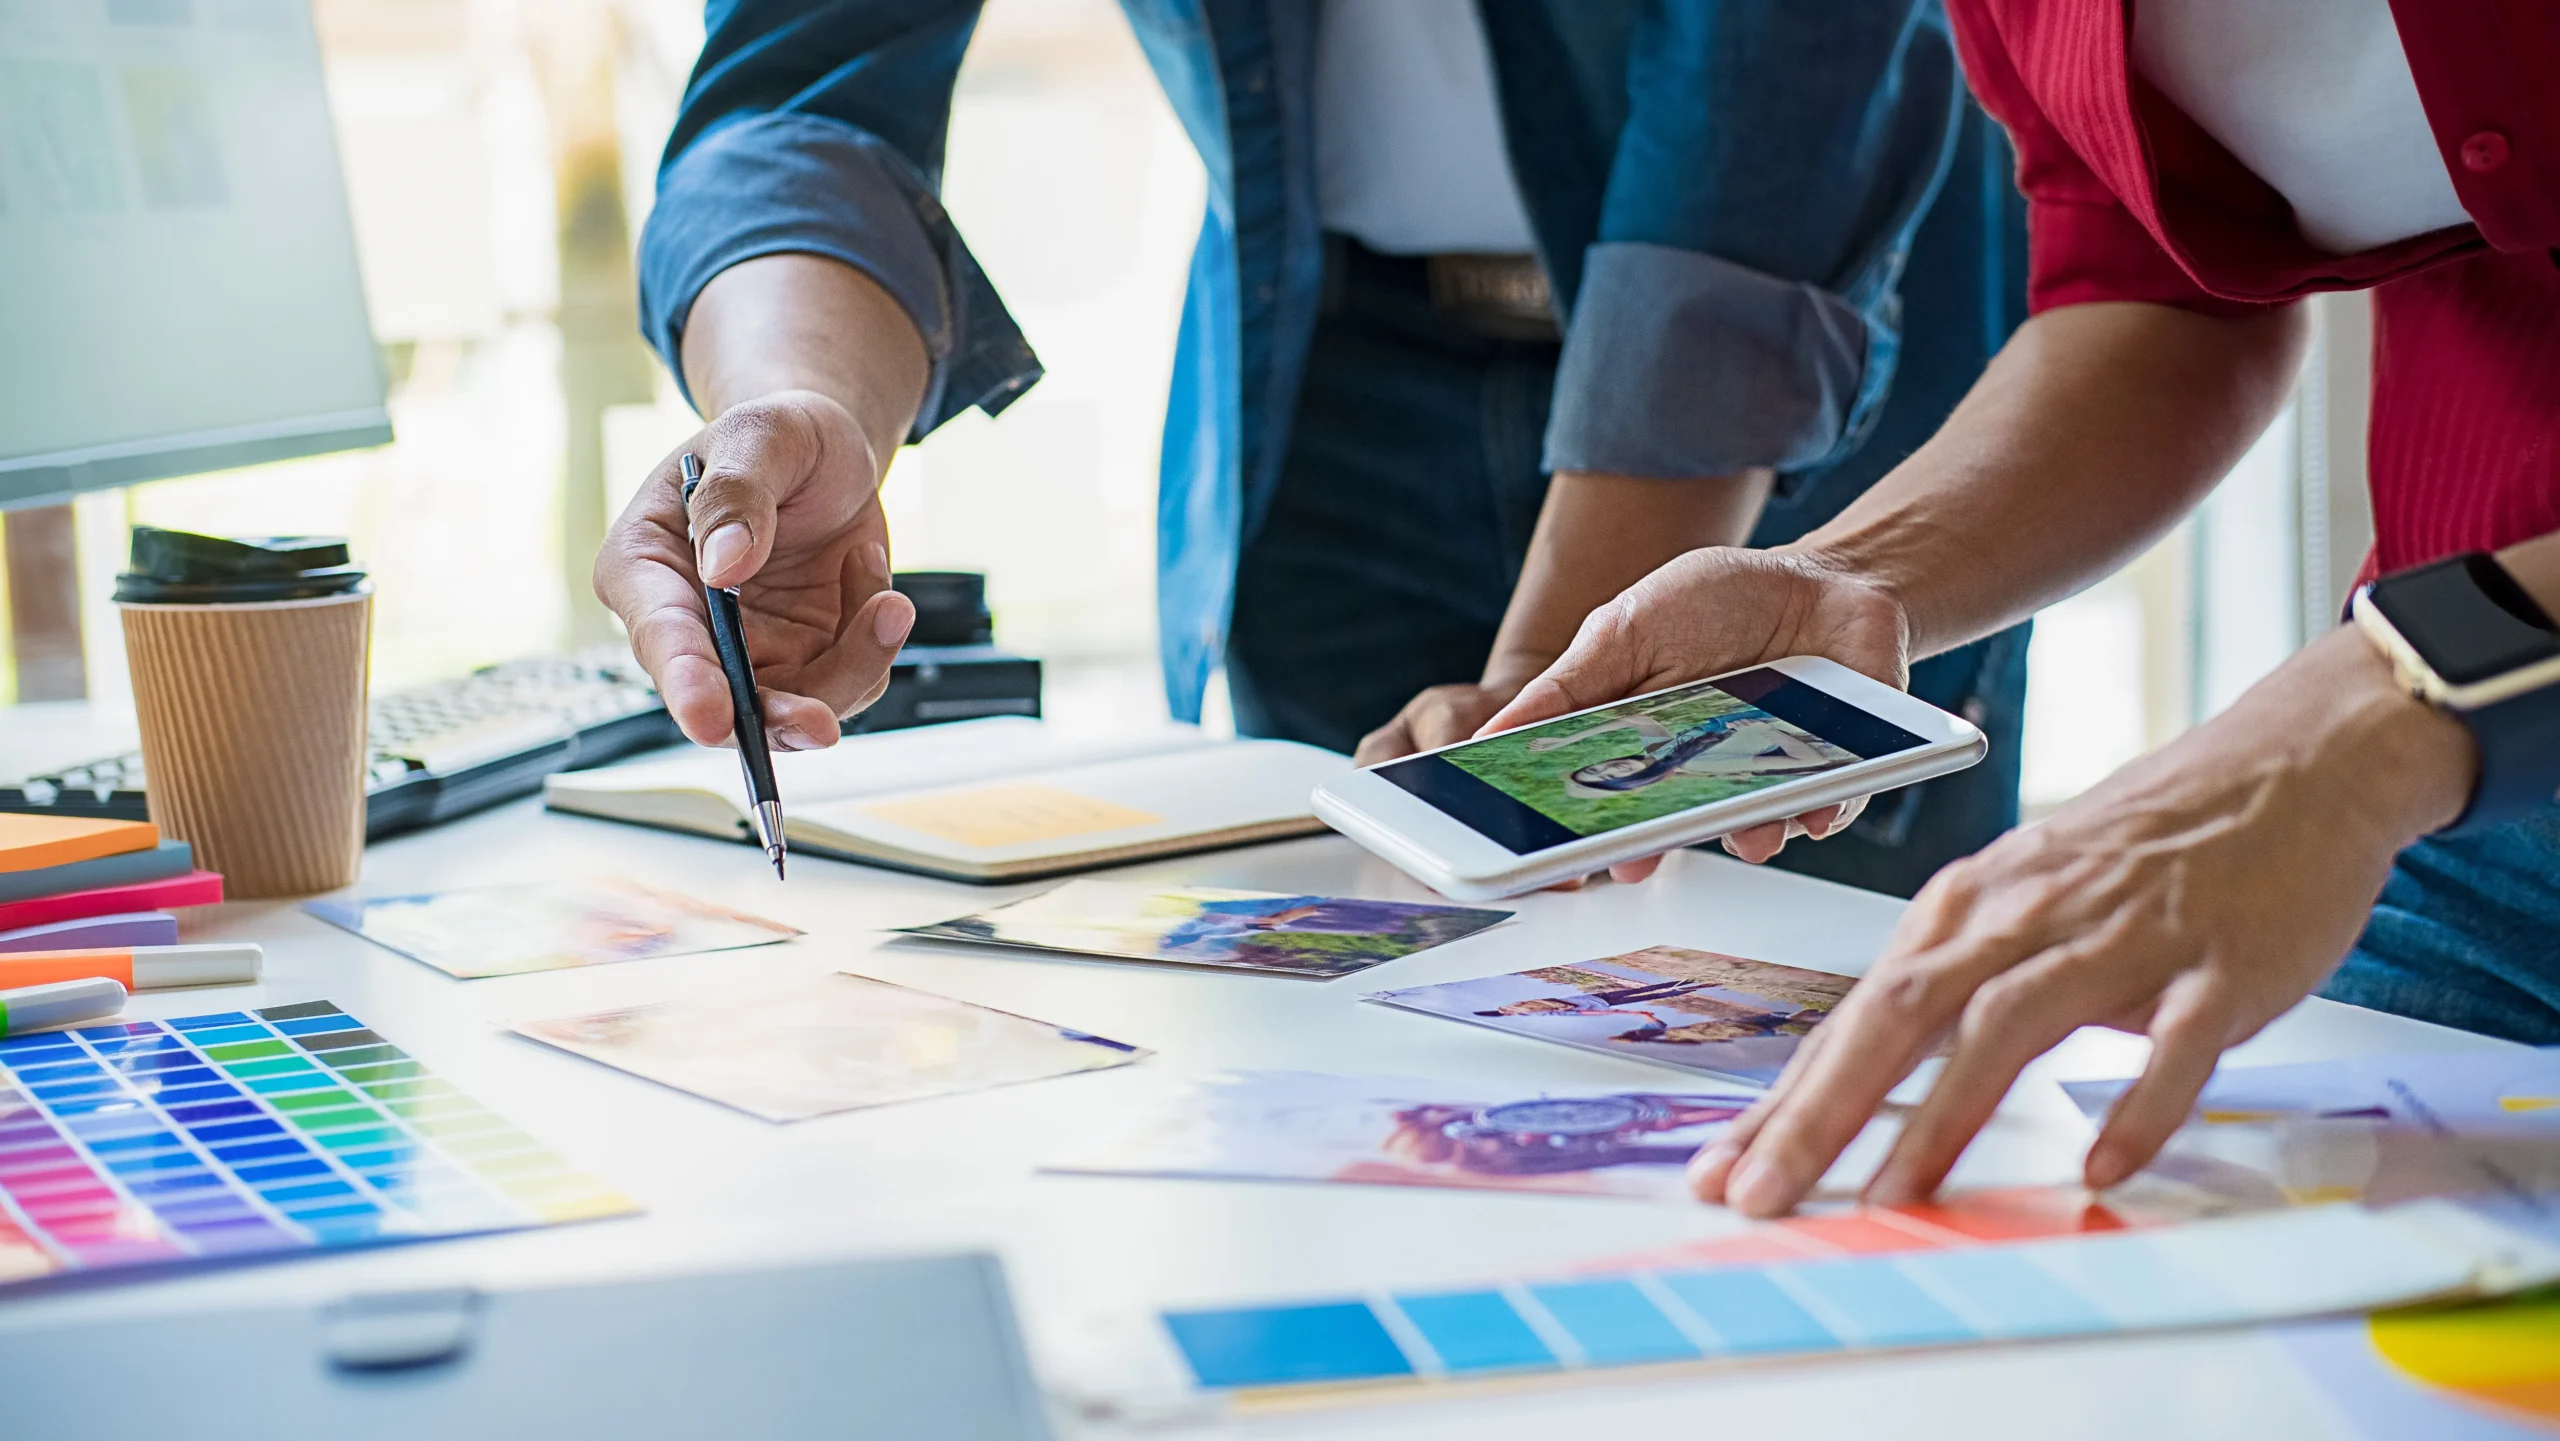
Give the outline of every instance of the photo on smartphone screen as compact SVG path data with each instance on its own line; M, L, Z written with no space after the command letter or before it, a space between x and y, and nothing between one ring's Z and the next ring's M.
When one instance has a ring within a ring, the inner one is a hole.
M1773 669L1761 669L1695 684L1478 740L1379 768L1377 773L1519 854L1568 843L1925 745L1922 738Z

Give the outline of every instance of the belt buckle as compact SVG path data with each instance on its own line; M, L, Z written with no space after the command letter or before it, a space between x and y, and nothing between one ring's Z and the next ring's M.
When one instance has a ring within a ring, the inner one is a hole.
M1436 311L1489 338L1553 342L1561 338L1548 279L1536 255L1452 252L1425 256L1430 298Z

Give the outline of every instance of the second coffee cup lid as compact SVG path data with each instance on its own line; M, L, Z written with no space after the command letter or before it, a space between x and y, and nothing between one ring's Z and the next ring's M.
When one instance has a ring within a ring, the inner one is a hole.
M346 540L333 537L226 538L139 525L132 530L131 565L134 573L168 581L205 581L228 577L281 579L316 570L347 566L352 558Z
M141 525L132 531L131 571L118 577L116 597L119 601L170 603L250 602L321 597L353 591L365 581L365 572L352 564L347 541L332 537L224 538Z

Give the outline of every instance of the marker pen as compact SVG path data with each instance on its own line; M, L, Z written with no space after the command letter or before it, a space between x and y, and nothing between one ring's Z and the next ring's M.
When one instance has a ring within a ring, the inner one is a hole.
M26 1032L114 1016L122 1011L127 995L125 987L112 979L93 977L17 989L0 990L0 1036L13 1036Z
M255 982L262 967L263 947L252 943L70 949L0 954L0 987L28 986L86 978L110 978L129 990Z

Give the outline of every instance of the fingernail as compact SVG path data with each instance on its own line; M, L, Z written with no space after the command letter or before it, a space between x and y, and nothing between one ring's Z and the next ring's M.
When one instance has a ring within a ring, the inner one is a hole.
M1717 1141L1698 1152L1690 1161L1688 1171L1692 1177L1702 1176L1722 1166L1730 1165L1740 1152L1740 1147L1729 1141Z
M753 541L749 528L743 522L730 522L717 528L703 542L700 553L701 573L706 582L716 576L723 576L747 555Z
M914 613L910 607L892 604L882 607L875 621L875 635L879 644L885 648L894 648L902 645L913 625Z
M1754 1159L1745 1159L1727 1180L1726 1193L1728 1205L1753 1215L1768 1215L1777 1212L1780 1180L1767 1163Z

